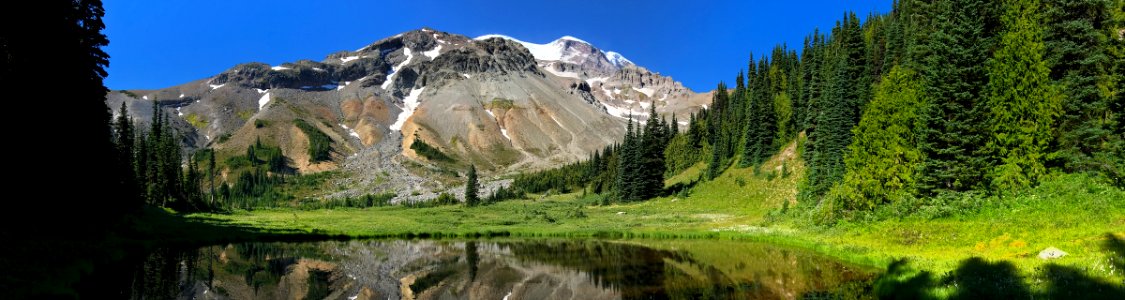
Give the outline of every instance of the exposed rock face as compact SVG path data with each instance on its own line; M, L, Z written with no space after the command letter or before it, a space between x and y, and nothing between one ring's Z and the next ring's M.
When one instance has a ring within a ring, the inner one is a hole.
M1060 258L1069 254L1057 248L1053 247L1049 247L1039 252L1038 257L1039 258L1044 260L1048 260Z
M171 116L189 148L212 147L222 156L237 155L258 139L279 146L295 168L304 173L343 168L348 176L337 183L345 189L336 195L352 195L390 190L406 197L416 191L442 190L448 187L402 166L408 160L430 168L441 167L409 150L418 139L454 158L453 166L474 164L485 172L495 174L550 167L584 158L588 154L618 140L623 135L626 116L647 119L648 108L654 104L662 115L678 114L680 119L710 101L708 94L695 94L677 82L633 64L619 54L601 50L577 38L565 37L543 46L500 36L473 38L423 28L386 38L357 50L333 53L320 62L305 60L273 66L261 63L243 63L210 78L163 89L110 92L107 102L114 109L126 102L135 121L149 121L154 103ZM300 118L332 138L333 161L325 163L307 162L307 137L292 124Z

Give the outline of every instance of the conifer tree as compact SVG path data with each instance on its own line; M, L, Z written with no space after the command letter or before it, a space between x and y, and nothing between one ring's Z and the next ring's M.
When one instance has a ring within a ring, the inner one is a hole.
M630 115L627 124L627 129L625 137L620 147L617 152L617 170L615 184L616 200L623 202L636 200L636 194L639 160L636 129L635 128L632 115Z
M118 179L123 190L122 195L132 208L139 208L143 203L140 198L140 193L136 173L134 168L136 151L135 150L135 143L136 134L133 127L133 123L128 113L127 101L123 101L116 119L114 123L114 129L116 136L117 165L120 169L120 175Z
M835 54L827 58L835 65L826 74L832 74L826 81L826 88L820 104L820 110L813 133L814 138L809 142L814 149L809 166L807 191L802 192L805 197L817 198L824 195L845 173L843 157L845 150L852 141L852 128L859 120L859 110L865 101L865 65L866 57L859 22L853 12L844 17L843 22L834 29Z
M713 179L718 177L726 167L724 160L724 145L727 137L721 131L721 114L728 97L726 87L724 83L719 83L716 91L713 97L713 107L709 114L707 130L708 129L711 148L711 156L708 165L708 179Z
M640 148L641 158L639 156L640 166L636 171L639 178L634 200L643 200L658 196L662 191L664 184L665 163L664 158L664 150L667 145L667 135L663 119L658 116L655 109L655 105L650 106L649 118L644 128L640 143Z
M759 62L753 81L752 94L750 106L750 116L748 120L743 157L745 162L744 166L754 165L760 163L771 154L774 138L777 134L777 124L773 92L774 88L771 78L772 68L769 62L763 57Z
M216 170L215 149L209 149L208 154L208 173L210 185L210 205L213 209L215 206L215 194L216 193L215 186L215 174Z
M1044 163L1051 139L1055 116L1060 109L1059 98L1050 83L1050 71L1043 57L1044 47L1040 22L1038 0L1006 0L1001 18L1004 28L993 58L988 64L987 106L989 110L989 127L991 134L987 149L997 161L992 163L995 167L990 175L993 187L1007 191L1022 189L1034 185L1047 171Z
M895 201L913 192L916 165L922 160L922 155L916 147L916 134L918 129L917 112L922 105L922 83L914 72L897 66L892 68L878 86L871 103L865 108L861 121L853 130L855 137L844 160L846 172L841 184L833 188L832 194L837 196L846 209L869 210L880 204Z
M984 174L989 169L987 155L982 147L988 141L988 131L984 119L987 115L984 105L984 88L988 83L984 67L990 58L996 27L993 0L938 0L931 5L933 31L928 35L924 57L919 70L926 83L926 105L919 115L924 125L920 133L919 146L926 158L920 167L918 184L919 192L925 196L947 191L965 191L981 187L984 182Z
M1113 146L1122 136L1113 132L1113 120L1108 117L1113 97L1111 88L1121 80L1113 76L1111 46L1114 41L1109 35L1114 34L1111 0L1045 0L1043 4L1045 30L1043 41L1046 45L1046 56L1051 72L1051 78L1061 94L1065 97L1057 128L1057 143L1049 165L1073 172L1095 171L1112 173L1112 163L1103 158L1115 156Z
M464 189L464 193L465 202L467 206L476 206L480 204L479 191L479 184L477 176L477 172L474 165L471 164L469 169L467 173L467 179L466 184Z

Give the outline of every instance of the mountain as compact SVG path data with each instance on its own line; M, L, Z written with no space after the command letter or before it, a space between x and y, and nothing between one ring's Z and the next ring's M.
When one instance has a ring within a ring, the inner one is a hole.
M697 94L670 78L640 67L616 52L602 50L580 39L567 36L546 44L535 44L496 34L474 38L423 28L383 39L356 50L333 53L320 61L305 60L273 66L261 63L243 63L212 77L158 90L111 91L106 100L115 113L123 102L129 105L129 114L138 122L150 121L153 102L168 114L189 148L211 147L222 158L241 155L257 141L279 146L289 165L301 174L340 169L337 195L353 195L381 191L394 191L404 195L424 196L456 184L456 173L471 163L491 175L551 167L585 158L589 154L621 139L628 116L644 121L652 104L665 116L676 114L682 120L710 100L709 94ZM330 159L318 161L308 148L326 138L330 143Z

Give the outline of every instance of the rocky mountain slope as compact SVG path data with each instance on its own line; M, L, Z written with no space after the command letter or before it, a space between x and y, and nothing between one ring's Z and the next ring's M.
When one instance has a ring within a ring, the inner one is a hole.
M577 160L622 138L626 117L644 120L653 104L660 115L676 114L685 122L688 114L709 102L710 94L697 94L671 79L634 64L616 52L601 50L577 38L564 37L547 44L533 44L494 34L475 38L424 28L386 38L354 51L337 52L320 61L305 60L273 66L261 63L243 63L212 77L158 90L111 91L106 100L114 112L125 101L133 118L142 123L150 119L153 102L171 116L171 123L180 129L189 148L212 147L221 157L239 155L258 140L280 146L290 166L303 173L342 169L338 195L351 195L389 190L408 196L446 188L451 183L433 179L434 174L449 174L471 163L491 175L549 167ZM308 154L311 136L297 125L301 121L331 139L331 159L317 161ZM425 143L450 158L440 159L415 152L416 143Z

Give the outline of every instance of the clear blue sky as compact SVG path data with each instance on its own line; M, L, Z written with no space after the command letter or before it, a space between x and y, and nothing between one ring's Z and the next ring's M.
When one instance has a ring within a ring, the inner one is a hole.
M105 0L107 34L111 44L105 49L111 56L106 85L112 89L149 89L166 87L212 76L239 63L258 61L273 65L301 59L321 60L328 54L341 50L354 50L382 38L424 26L472 37L493 33L504 34L530 42L545 43L565 35L581 38L604 50L618 51L635 63L674 78L695 91L711 91L720 80L730 81L747 65L750 53L767 54L777 42L799 48L805 36L815 28L828 29L849 9L864 17L871 12L886 13L890 8L892 0L720 1L538 1L533 0L491 1L470 0L454 1L413 0L392 1L323 0L319 1L261 0Z

